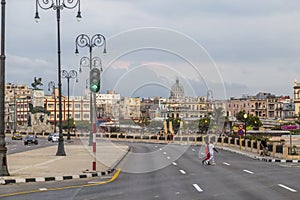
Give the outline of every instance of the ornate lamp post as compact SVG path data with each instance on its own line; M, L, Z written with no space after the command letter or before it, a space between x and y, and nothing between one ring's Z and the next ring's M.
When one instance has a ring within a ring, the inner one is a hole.
M74 70L69 71L69 72L65 70L62 70L62 78L66 78L67 79L67 83L68 97L68 101L67 99L68 105L68 118L67 116L68 123L68 127L67 140L70 140L71 139L70 134L69 116L70 107L69 102L69 81L70 79L74 79L77 78L77 72Z
M0 111L1 109L0 116L0 176L8 176L10 175L8 171L6 153L7 151L5 139L5 111L4 113L5 107L5 57L6 59L5 52L5 6L6 2L7 1L3 0L1 2L1 54L0 59L1 59L0 80Z
M65 156L66 154L64 148L63 136L62 129L62 102L61 95L62 97L61 88L61 58L60 37L60 13L64 8L71 9L72 9L78 6L77 19L81 19L80 4L80 0L36 0L36 7L35 20L38 21L39 19L38 7L39 7L44 10L47 10L52 9L56 11L57 26L58 52L58 81L59 101L59 138L58 149L56 155L59 156Z
M50 81L48 84L48 90L49 92L51 87L52 87L54 98L54 132L56 132L56 96L55 87L55 83L54 81Z
M93 57L92 55L92 51L94 47L99 47L104 46L103 54L104 53L106 53L106 40L104 36L100 34L96 34L92 36L92 38L85 34L82 34L78 35L75 41L75 47L76 45L75 54L79 54L78 47L85 48L83 47L88 47L89 49L89 57L82 57L80 61L80 67L79 72L83 71L82 70L81 68L86 66L90 68L91 71L93 67L101 66L100 67L100 69L102 69L101 64L101 59L98 57ZM95 123L93 115L93 95L91 91L90 96L90 116L91 128L89 136L89 146L92 146L93 142L92 143L92 138L95 127Z

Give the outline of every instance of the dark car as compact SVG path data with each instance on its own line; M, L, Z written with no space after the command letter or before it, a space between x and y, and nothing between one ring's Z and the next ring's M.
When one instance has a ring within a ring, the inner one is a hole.
M34 135L27 135L24 139L24 145L32 144L36 144L37 145L38 144L38 140L36 136Z
M13 133L12 138L12 140L22 140L23 139L22 135L18 132L14 132L16 133Z
M52 141L52 138L54 133L50 133L48 136L48 141Z

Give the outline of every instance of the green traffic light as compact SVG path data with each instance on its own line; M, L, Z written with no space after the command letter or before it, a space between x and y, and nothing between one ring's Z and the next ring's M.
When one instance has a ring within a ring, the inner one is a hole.
M91 84L90 89L92 92L98 92L100 89L99 85L97 84Z

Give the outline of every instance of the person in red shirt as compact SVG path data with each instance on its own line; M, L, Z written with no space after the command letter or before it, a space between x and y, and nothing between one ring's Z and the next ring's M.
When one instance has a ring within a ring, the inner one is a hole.
M202 159L202 164L206 164L210 165L211 164L207 161L210 159L209 144L207 140L206 142L206 157L203 161Z

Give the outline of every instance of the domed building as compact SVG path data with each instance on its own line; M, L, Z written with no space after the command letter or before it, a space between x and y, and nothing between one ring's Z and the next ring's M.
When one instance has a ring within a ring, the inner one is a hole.
M183 86L179 83L179 79L177 78L176 77L176 82L171 88L170 95L170 99L179 99L183 100L184 98L184 90Z

